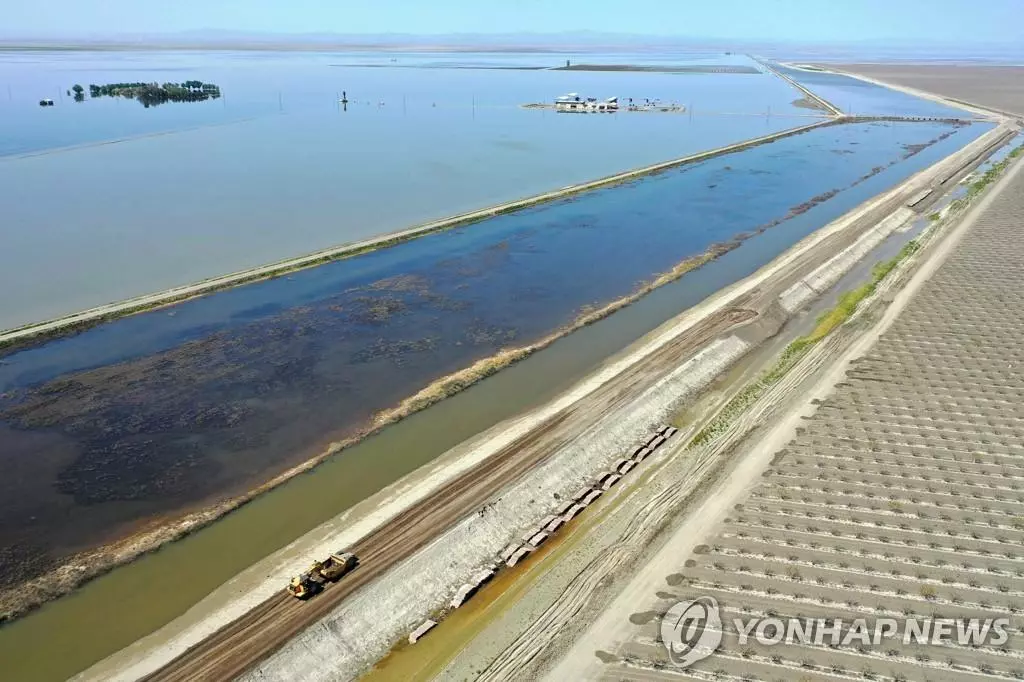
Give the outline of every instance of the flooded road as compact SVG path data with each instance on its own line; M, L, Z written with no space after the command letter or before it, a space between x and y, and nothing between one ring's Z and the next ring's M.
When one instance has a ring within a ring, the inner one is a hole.
M27 679L63 677L171 619L242 566L267 554L474 433L543 401L646 331L763 264L811 231L981 134L986 128L886 123L829 128L618 187L433 236L390 249L124 320L5 358L0 378L8 440L27 452L47 454L18 460L26 474L53 481L58 493L36 508L43 484L29 496L10 489L18 517L36 516L33 535L11 520L3 525L6 543L25 548L20 566L32 569L71 549L65 526L81 537L103 538L111 532L259 479L329 439L355 428L364 417L436 377L440 371L536 337L710 245L746 231L752 236L716 261L443 403L401 422L186 539L109 575L0 631L0 657L34 650L36 639L61 622L62 660L22 655ZM156 465L139 454L155 452Z

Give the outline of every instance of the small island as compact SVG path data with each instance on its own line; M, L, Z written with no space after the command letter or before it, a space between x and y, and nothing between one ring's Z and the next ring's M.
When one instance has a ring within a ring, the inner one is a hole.
M217 99L222 95L219 86L196 80L191 80L180 83L118 83L103 85L89 84L90 97L94 99L101 97L121 97L138 100L146 108L170 102L195 102ZM80 86L75 86L74 90L78 94Z

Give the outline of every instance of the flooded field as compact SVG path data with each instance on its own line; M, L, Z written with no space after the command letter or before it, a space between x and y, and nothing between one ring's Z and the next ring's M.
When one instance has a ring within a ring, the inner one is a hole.
M481 429L546 399L638 336L725 285L749 273L822 224L984 132L984 128L887 124L829 128L671 173L412 242L407 245L121 321L4 358L5 416L24 422L10 431L18 441L50 439L46 457L33 456L36 478L52 475L69 491L46 499L60 511L33 529L54 532L74 518L77 532L100 537L105 529L196 500L192 486L208 492L207 475L218 485L231 484L300 455L313 441L335 436L390 395L406 394L449 362L456 366L504 344L524 342L543 331L534 314L556 325L575 316L583 306L614 296L712 242L746 231L755 233L734 250L607 319L578 332L491 379L397 425L328 461L314 476L301 476L208 528L116 572L0 630L0 659L17 652L24 679L60 679L165 623L251 561L264 556ZM137 458L126 457L99 475L122 439L130 444L141 437L164 443L163 457L176 448L192 468L174 465L163 482ZM56 409L84 410L76 430L24 423L38 409L51 417ZM757 202L710 201L714 190L743 187ZM134 433L104 431L114 425L112 414L141 413ZM408 345L428 335L410 335L409 317L419 317L437 340L431 344ZM5 537L32 552L59 550L26 545L17 526L4 525ZM121 496L89 501L90 476L101 478L100 492ZM176 373L208 375L176 389L169 378ZM140 487L169 493L150 502L130 496ZM64 653L59 661L35 651L58 640ZM22 518L39 515L27 494L18 496ZM799 213L792 210L836 188L843 191ZM183 422L204 445L200 451L181 435ZM100 375L121 383L125 396L97 381ZM243 433L267 437L264 443L233 440ZM359 356L353 343L360 334L368 351ZM351 376L359 376L359 391L345 387ZM289 381L289 363L301 373L296 382ZM510 277L511 265L529 277ZM102 624L102 638L86 636ZM23 562L31 570L46 558ZM632 261L633 248L647 260ZM108 436L107 447L91 438Z
M566 55L548 54L355 52L165 51L0 50L0 109L7 125L0 135L0 156L32 154L68 147L288 114L317 112L339 113L340 92L347 92L351 112L381 108L416 115L426 108L479 108L478 114L492 107L513 107L536 98L547 102L564 91L594 88L623 96L677 98L686 93L687 101L709 111L730 110L760 113L770 106L777 115L800 113L785 106L793 97L790 90L774 78L731 79L718 76L680 81L653 74L643 77L566 74L546 70L564 67ZM195 78L221 85L224 96L220 100L145 109L134 100L104 98L75 103L67 91L75 84L146 81L175 82ZM758 69L745 55L677 54L625 54L589 54L584 61L594 64L635 64L647 69L668 66L707 68L708 64ZM42 96L56 100L54 109L40 110L37 103Z
M779 66L779 70L841 109L848 114L878 116L907 116L964 118L971 116L967 111L920 98L844 75L783 67Z
M375 415L440 377L507 348L525 345L642 286L645 281L711 249L722 254L752 236L794 219L817 227L878 190L878 179L889 185L968 141L983 128L883 123L831 127L620 186L520 212L318 268L127 319L4 357L0 366L0 440L5 468L14 473L0 484L0 542L5 548L3 586L43 571L55 559L137 529L144 523L242 492L319 451L327 442L361 434Z
M0 289L21 291L17 301L0 297L0 330L378 235L809 123L821 113L793 106L800 93L772 74L573 72L549 70L564 64L565 55L491 55L216 52L0 52L0 200L6 208L4 249L0 250ZM218 83L224 95L218 100L145 108L137 101L109 97L76 103L62 93L75 84L141 80L170 81L196 79ZM567 116L521 108L527 102L549 102L566 92L605 97L655 98L688 106L688 115ZM588 63L721 64L726 56L588 55ZM42 95L57 101L52 109L37 106ZM728 63L753 65L747 57L733 55ZM346 107L337 102L344 91L350 101Z

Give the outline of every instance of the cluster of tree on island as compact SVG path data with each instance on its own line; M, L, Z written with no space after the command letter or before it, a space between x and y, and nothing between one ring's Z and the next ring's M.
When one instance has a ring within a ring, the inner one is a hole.
M181 83L116 83L104 85L89 84L90 98L97 98L107 96L135 99L147 108L169 102L193 102L219 98L221 94L219 86L196 80L189 80ZM74 92L74 101L84 101L84 87L76 84L68 93Z

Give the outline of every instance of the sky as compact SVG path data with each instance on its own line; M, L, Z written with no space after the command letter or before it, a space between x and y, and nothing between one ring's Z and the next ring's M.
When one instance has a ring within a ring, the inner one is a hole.
M591 31L735 40L821 43L896 40L909 42L1024 43L1024 0L743 0L431 0L140 0L0 0L0 33L6 37L33 36L92 36L215 30L294 33L408 33L423 34Z

